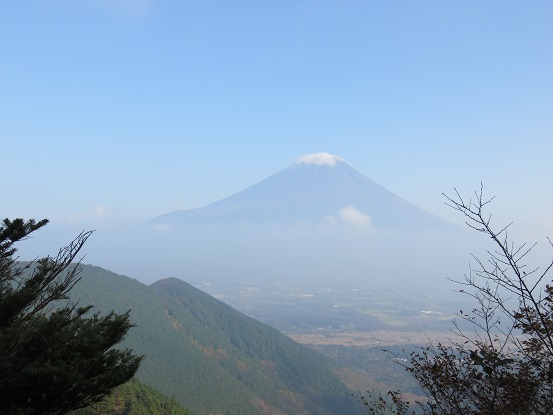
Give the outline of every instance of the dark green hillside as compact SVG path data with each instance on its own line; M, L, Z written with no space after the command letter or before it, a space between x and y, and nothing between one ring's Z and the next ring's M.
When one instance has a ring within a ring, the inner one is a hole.
M144 415L194 415L193 413L185 409L175 401L168 398L152 388L136 380L131 380L115 389L111 394L102 401L88 408L85 408L71 412L71 415Z
M106 312L113 310L119 313L132 308L131 319L138 327L133 329L123 344L146 356L137 378L168 396L172 396L184 406L199 414L324 414L357 414L360 409L350 396L350 392L334 374L331 361L317 353L294 342L279 332L244 315L188 284L176 279L162 280L149 287L133 279L115 274L97 267L85 265L81 274L82 280L71 292L72 300L82 305L94 304L99 311Z

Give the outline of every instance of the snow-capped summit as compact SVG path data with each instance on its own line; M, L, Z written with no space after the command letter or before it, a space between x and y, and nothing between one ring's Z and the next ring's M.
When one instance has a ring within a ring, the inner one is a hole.
M384 188L349 165L340 157L327 153L316 153L299 157L295 163L260 182L236 194L203 207L185 211L176 211L156 217L153 222L160 224L178 225L188 223L226 223L309 224L316 224L322 221L340 223L357 226L373 226L379 228L434 228L445 225L444 221L413 205Z
M344 162L343 158L327 153L323 152L321 153L317 153L305 155L298 158L296 163L301 164L322 165L335 166L339 162Z

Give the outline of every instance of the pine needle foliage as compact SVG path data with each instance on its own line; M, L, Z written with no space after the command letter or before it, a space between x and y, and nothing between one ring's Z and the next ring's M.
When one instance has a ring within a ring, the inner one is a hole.
M134 325L129 320L129 312L118 314L112 312L102 316L98 313L91 313L92 306L78 307L67 302L69 292L79 280L79 263L74 262L81 249L92 232L83 232L67 246L61 249L56 257L46 257L23 265L17 261L15 244L25 239L32 233L47 224L47 220L40 221L17 219L13 220L5 219L0 225L0 407L5 414L64 414L75 409L85 407L104 398L117 386L133 378L143 357L134 355L130 349L121 350L114 348Z

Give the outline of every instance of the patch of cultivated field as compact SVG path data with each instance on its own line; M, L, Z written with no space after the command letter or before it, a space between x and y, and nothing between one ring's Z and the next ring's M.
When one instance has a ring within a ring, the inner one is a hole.
M414 344L424 345L430 342L437 343L437 342L448 343L456 337L449 332L432 332L428 333L403 331L384 330L380 330L368 332L350 331L329 331L331 330L318 333L307 333L303 334L295 333L288 334L289 337L299 343L307 345L335 345L365 347L384 346Z

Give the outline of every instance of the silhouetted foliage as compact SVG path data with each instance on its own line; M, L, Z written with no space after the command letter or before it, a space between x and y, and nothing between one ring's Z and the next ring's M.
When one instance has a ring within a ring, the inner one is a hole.
M85 407L104 398L112 389L132 378L140 365L141 357L133 354L131 350L119 350L114 348L124 337L132 325L129 320L129 312L119 315L112 312L102 317L98 313L90 314L91 306L84 307L70 306L67 301L67 294L79 280L79 264L72 263L92 232L82 232L71 244L61 249L55 258L48 257L23 265L17 261L15 244L45 225L47 220L40 221L17 219L12 221L5 219L0 226L0 407L4 414L63 414L75 409Z
M468 226L488 236L496 248L487 252L487 260L483 261L473 255L476 265L460 283L460 292L467 294L476 301L477 307L468 314L460 310L459 317L473 325L475 330L471 333L464 331L454 322L453 330L459 340L453 344L430 345L410 354L405 367L422 388L427 399L411 409L412 413L439 415L532 415L553 413L553 286L544 284L553 263L548 264L544 269L528 268L524 262L534 246L515 245L507 238L508 225L497 231L491 226L491 215L484 214L484 210L493 199L483 199L482 186L473 199L465 200L456 192L455 198L447 197L448 204L465 215ZM360 398L368 413L374 415L407 413L409 406L404 401L400 391L391 391L388 398L369 392Z

